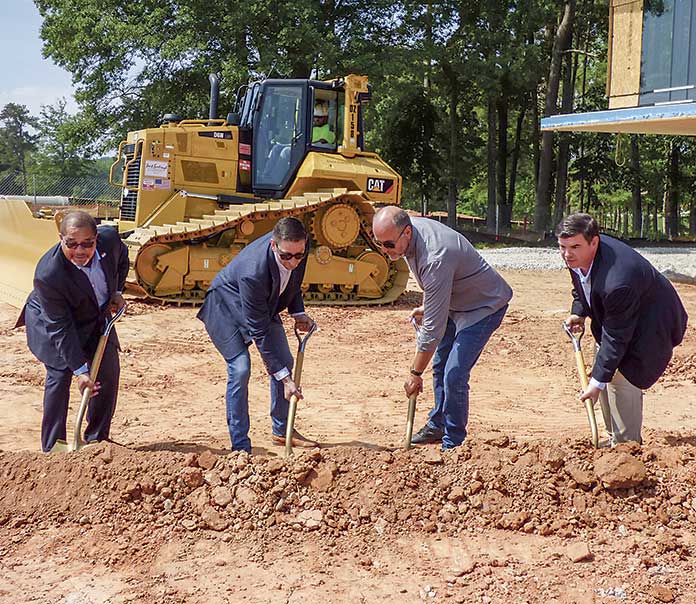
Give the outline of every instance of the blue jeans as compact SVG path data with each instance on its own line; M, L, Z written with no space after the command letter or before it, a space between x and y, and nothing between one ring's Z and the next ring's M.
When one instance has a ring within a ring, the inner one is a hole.
M507 305L476 323L457 332L453 319L448 319L446 331L434 355L432 369L435 404L429 415L427 424L432 428L443 431L442 449L445 450L462 444L466 436L469 411L469 379L471 371L492 334L500 325L509 305Z
M232 359L226 359L228 375L226 394L226 417L232 445L232 450L243 450L251 453L251 442L249 436L250 423L249 419L248 386L251 367L249 352L246 348ZM270 376L270 384L271 400L270 413L272 420L272 434L285 437L289 403L284 397L283 383ZM278 341L285 343L275 352L291 372L294 364L282 323L271 322L268 330L279 330L282 334L282 338L278 337Z

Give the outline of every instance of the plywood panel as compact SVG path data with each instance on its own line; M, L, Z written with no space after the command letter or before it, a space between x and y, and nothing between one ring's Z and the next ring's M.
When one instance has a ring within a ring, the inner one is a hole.
M610 100L610 107L637 106L640 81L643 12L643 0L612 0L610 14L611 25L610 29L609 68L608 93ZM618 97L625 97L623 101L619 101Z
M630 107L637 107L639 102L639 94L629 94L631 95L618 96L610 97L609 102L609 109L614 109Z

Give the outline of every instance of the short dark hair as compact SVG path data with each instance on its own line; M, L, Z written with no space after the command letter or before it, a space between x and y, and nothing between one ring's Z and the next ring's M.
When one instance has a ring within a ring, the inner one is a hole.
M280 241L286 241L293 242L306 240L307 234L304 224L298 219L291 217L286 217L279 220L274 227L272 233L272 239L277 242Z
M555 234L557 238L565 238L572 237L581 233L589 244L595 236L599 236L599 228L597 223L593 217L585 213L574 213L563 219L558 225L555 230Z
M60 235L66 235L69 227L80 229L85 228L89 228L93 234L97 234L97 225L95 219L91 215L84 211L76 210L77 211L72 211L65 214L60 224Z

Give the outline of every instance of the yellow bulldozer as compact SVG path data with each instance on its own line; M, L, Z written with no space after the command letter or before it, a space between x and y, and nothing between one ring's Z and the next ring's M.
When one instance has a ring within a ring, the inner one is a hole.
M374 243L371 226L375 204L399 204L402 185L401 177L377 155L363 150L363 105L371 96L366 76L351 75L328 81L292 79L268 79L252 83L237 98L235 111L222 120L217 117L219 83L212 74L209 119L184 119L166 114L162 126L131 132L118 148L118 156L111 168L110 181L122 189L119 216L115 223L129 249L131 264L129 287L150 298L178 303L200 303L213 278L245 245L270 231L277 220L288 215L302 220L312 238L303 288L308 303L351 304L380 304L395 300L405 288L409 273L405 260L391 262ZM0 199L3 268L0 272L0 299L20 307L31 289L34 268L41 255L57 241L58 215L45 217L22 199Z

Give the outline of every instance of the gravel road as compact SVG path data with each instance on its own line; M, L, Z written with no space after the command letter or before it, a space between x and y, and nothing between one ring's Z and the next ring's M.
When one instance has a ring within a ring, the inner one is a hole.
M513 270L560 270L564 268L559 252L555 249L543 248L510 247L506 248L485 249L479 250L484 259L495 268ZM672 278L673 274L696 279L696 246L692 248L661 248L657 247L643 248L635 248L638 252L651 262L657 269ZM677 278L673 280L681 280Z

